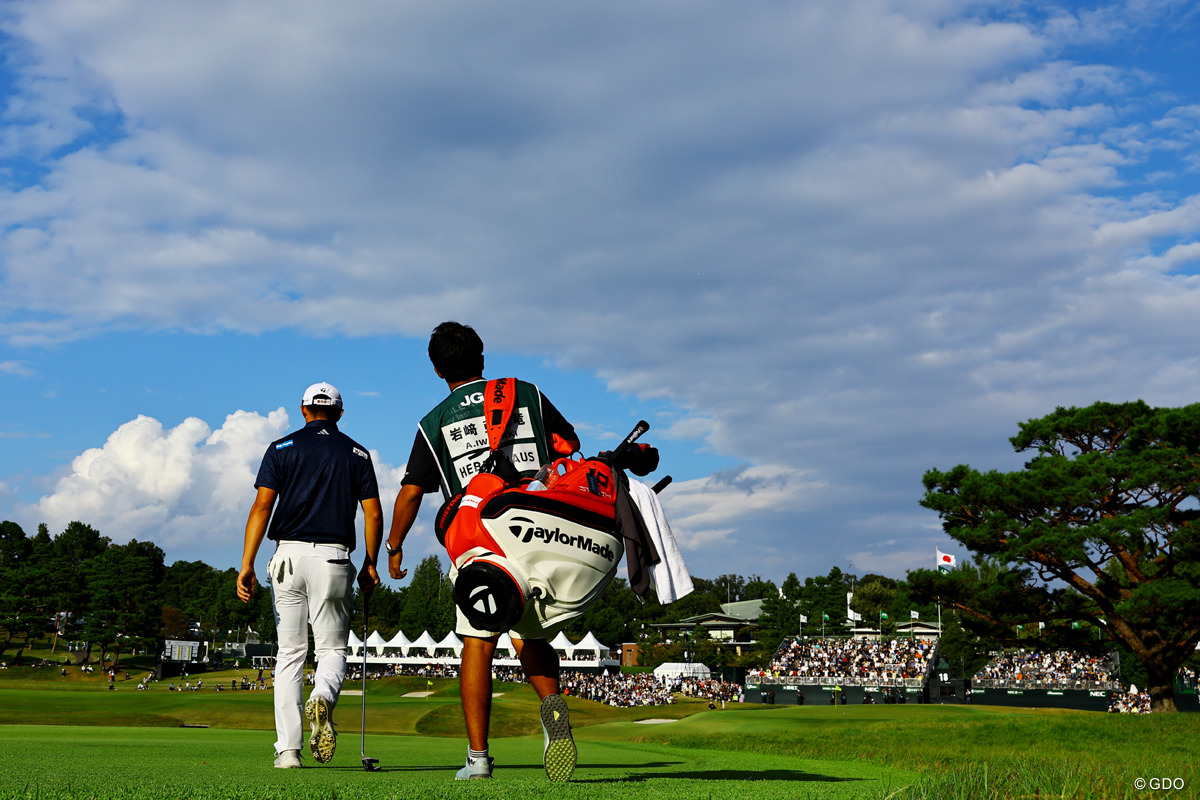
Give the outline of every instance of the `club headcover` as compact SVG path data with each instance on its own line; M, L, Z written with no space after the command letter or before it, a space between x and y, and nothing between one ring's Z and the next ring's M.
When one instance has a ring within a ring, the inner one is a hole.
M453 600L473 627L481 630L503 632L508 630L519 621L524 612L526 599L530 592L528 584L516 566L507 559L492 553L487 553L471 559L459 569L452 591Z

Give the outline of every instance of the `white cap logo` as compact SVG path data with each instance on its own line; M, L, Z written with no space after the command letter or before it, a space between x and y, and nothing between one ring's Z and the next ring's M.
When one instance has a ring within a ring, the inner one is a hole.
M305 391L301 406L334 406L339 408L343 406L341 394L335 387L325 382L321 382L312 385Z

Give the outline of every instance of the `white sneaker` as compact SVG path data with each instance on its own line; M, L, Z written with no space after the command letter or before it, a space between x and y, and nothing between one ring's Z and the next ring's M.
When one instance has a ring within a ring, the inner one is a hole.
M495 759L491 757L481 758L472 761L468 756L465 766L457 772L455 778L456 780L491 779Z
M311 726L311 735L309 741L310 750L315 760L321 763L327 763L331 761L336 747L336 732L331 719L332 713L328 701L323 696L312 694L305 705L305 716Z
M287 750L277 754L274 763L274 767L282 769L302 768L302 764L298 750Z
M564 782L569 780L575 769L577 761L577 749L573 740L566 702L561 695L548 695L542 700L540 714L544 735L544 768L548 778L555 782Z

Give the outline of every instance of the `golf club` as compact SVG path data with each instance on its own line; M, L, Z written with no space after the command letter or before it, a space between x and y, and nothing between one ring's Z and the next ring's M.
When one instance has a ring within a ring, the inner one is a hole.
M362 645L362 708L360 720L360 754L364 771L381 771L378 759L365 756L365 723L367 676L367 647L366 643L368 622L368 609L369 593L363 590L363 605L364 611Z

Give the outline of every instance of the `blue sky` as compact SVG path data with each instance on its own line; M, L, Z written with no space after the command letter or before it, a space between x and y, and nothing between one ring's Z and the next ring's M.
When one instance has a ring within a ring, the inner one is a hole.
M1006 470L1022 463L1006 443L1020 420L1103 399L1178 405L1196 400L1200 243L1200 11L1182 0L1053 3L880 0L714 3L615 2L580 8L557 3L181 2L37 0L0 7L0 392L0 515L31 529L82 518L116 540L154 539L174 558L236 566L257 463L267 442L296 425L302 388L329 379L347 396L345 429L376 452L387 507L398 486L416 420L443 392L423 355L428 330L446 318L472 323L486 338L489 372L535 380L579 428L587 451L603 448L644 416L676 482L664 500L694 574L817 575L832 567L900 576L953 546L918 503L924 470L961 463ZM413 556L437 551L423 516Z

